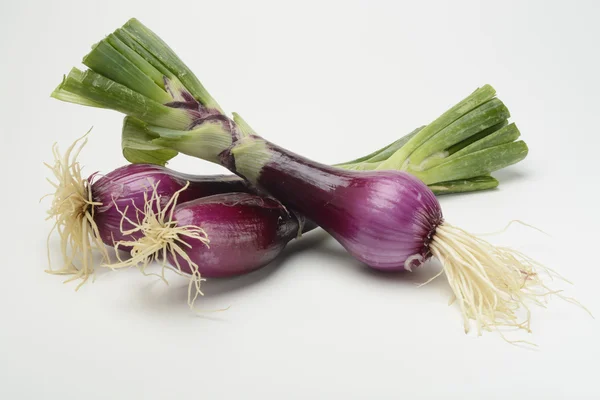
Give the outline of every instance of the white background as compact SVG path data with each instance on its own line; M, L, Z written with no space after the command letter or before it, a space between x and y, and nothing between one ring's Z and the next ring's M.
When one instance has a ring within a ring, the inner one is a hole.
M63 149L94 125L94 131L81 158L87 172L110 171L126 162L120 155L120 114L62 103L48 97L65 72L78 63L91 45L135 15L175 49L225 109L240 112L256 130L273 141L319 161L334 163L367 153L428 122L483 83L491 83L510 110L531 150L527 160L495 175L502 183L496 191L440 198L447 220L475 232L496 231L513 219L521 219L550 233L552 238L518 226L490 240L519 248L575 281L567 292L600 314L598 246L598 148L600 3L591 1L397 2L345 2L111 1L78 1L3 1L0 7L0 90L2 187L1 192L3 262L0 280L0 398L91 399L121 398L284 399L340 398L467 399L598 399L599 323L574 306L555 300L533 311L533 334L524 336L541 346L535 351L508 346L497 334L464 335L458 307L446 305L450 292L443 278L423 288L415 287L441 268L433 262L412 274L386 275L372 272L350 258L334 241L316 232L291 245L278 261L258 272L236 279L207 281L201 307L211 309L232 306L228 311L197 317L186 308L186 282L173 276L170 287L135 270L98 274L96 281L75 292L75 286L43 272L47 265L45 240L52 223L43 220L49 201L37 202L50 189L43 161L51 160L51 146L56 140ZM183 157L172 161L171 167L185 172L208 173L223 172L218 166ZM52 254L57 257L57 239L52 238Z

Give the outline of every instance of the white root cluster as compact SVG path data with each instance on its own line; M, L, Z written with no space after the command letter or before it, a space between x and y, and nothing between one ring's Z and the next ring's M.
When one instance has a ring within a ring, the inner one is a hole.
M133 220L127 216L128 206L123 210L118 210L122 216L121 223L121 231L125 236L142 232L143 236L139 239L125 240L115 242L115 249L124 246L131 247L131 258L124 260L119 259L119 263L109 264L105 266L115 269L137 266L142 273L146 274L146 268L152 261L159 261L162 265L161 279L166 282L165 269L169 267L167 261L170 254L175 264L175 272L189 277L188 296L188 304L192 307L198 296L203 294L201 290L201 282L205 280L201 275L197 264L193 262L184 249L193 247L181 238L187 238L195 240L208 247L210 242L206 233L202 228L192 225L179 226L177 222L173 220L173 213L178 200L179 194L189 186L189 182L174 194L164 206L161 205L161 197L158 193L157 188L160 182L154 183L149 197L148 192L144 192L144 209L138 209L134 203L137 219ZM182 271L177 255L188 264L191 274ZM127 230L123 226L125 221L133 227Z
M430 246L432 254L442 263L443 270L426 284L444 272L454 294L453 300L458 300L464 319L465 332L469 331L471 319L475 321L479 335L485 330L497 330L502 327L511 327L531 332L529 304L536 304L545 307L545 301L548 296L555 295L567 301L580 305L576 300L564 296L559 291L548 288L542 279L541 273L552 279L557 278L567 281L553 271L518 251L503 247L497 247L463 230L444 222L437 229ZM527 315L521 321L516 313L522 308ZM512 343L532 343L521 341L508 341ZM499 331L505 339L504 334Z
M82 280L77 287L78 289L93 273L93 250L97 250L107 261L108 257L106 249L99 235L97 226L94 221L94 207L102 204L93 201L90 186L90 182L82 177L82 169L77 159L78 155L87 142L85 136L73 142L64 155L60 154L57 144L53 145L54 164L45 164L54 174L55 181L47 179L55 189L54 194L49 194L43 197L54 196L46 219L55 219L55 223L48 237L48 256L49 268L47 272L54 274L73 275L67 282L78 279ZM53 231L57 231L60 237L63 265L58 269L52 269L49 242Z

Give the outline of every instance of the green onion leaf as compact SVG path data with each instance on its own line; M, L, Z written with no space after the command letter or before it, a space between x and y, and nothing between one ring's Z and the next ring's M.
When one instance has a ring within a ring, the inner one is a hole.
M519 141L491 147L449 160L437 166L425 171L414 172L412 173L428 185L434 183L462 179L466 179L487 174L518 162L525 158L528 152L528 148L524 141Z
M495 97L495 90L489 85L485 85L479 88L469 96L451 108L423 129L404 146L380 165L378 169L402 169L405 163L414 151L443 129L469 112Z
M162 39L136 19L132 18L124 25L122 29L117 31L119 38L131 38L146 50L145 54L150 54L156 60L170 71L190 92L199 102L208 108L218 110L222 112L221 108L204 87L198 79L176 54Z
M165 165L171 159L178 155L177 151L151 142L153 139L157 138L157 134L152 134L147 128L146 124L136 118L130 117L125 117L124 120L122 134L122 149L124 157L131 163L139 163Z
M74 67L69 74L52 94L56 99L69 101L71 97L77 99L86 99L88 105L116 110L128 115L136 117L146 122L154 125L179 129L187 129L193 121L190 116L185 110L167 107L101 75L89 70L82 72Z
M468 179L450 181L437 183L428 186L436 195L470 192L492 189L498 186L499 182L494 178L488 175L489 176L481 176Z

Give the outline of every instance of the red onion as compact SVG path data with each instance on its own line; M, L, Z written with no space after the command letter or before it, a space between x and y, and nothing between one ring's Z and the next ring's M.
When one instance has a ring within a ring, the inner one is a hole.
M158 198L163 206L173 194L184 187L188 188L180 194L179 199L181 203L217 194L237 192L247 192L250 187L239 177L228 175L198 176L184 174L161 166L146 164L130 164L119 168L105 175L94 181L92 176L88 181L88 187L92 194L92 200L96 204L93 216L103 242L110 245L115 241L130 239L122 234L122 229L128 230L130 225L126 222L121 226L123 218L119 210L127 209L127 218L134 220L140 217L138 209L143 208L145 197L150 189L156 185Z
M157 260L163 264L163 270L169 263L177 271L190 277L189 303L191 307L200 292L200 284L207 277L226 277L249 273L271 262L283 249L290 240L298 236L304 219L293 215L279 201L247 193L231 193L214 195L178 204L179 199L186 191L186 187L179 190L162 206L163 200L157 189L158 183L145 203L143 218L138 222L130 220L123 211L122 216L133 228L123 231L124 238L132 234L132 239L116 242L116 247L126 246L131 249L131 258L116 264L110 264L111 268L138 266L144 271L151 261Z
M244 148L244 144L233 148L234 166L228 166L234 171L250 179L253 183L282 201L291 208L299 210L338 240L353 256L373 268L383 270L404 270L419 266L431 256L430 246L437 228L443 221L441 208L437 199L431 190L417 178L407 173L396 171L374 171L368 172L348 171L316 163L256 138L252 138L262 150L256 150L257 154ZM261 167L254 161L261 158L258 154L269 154L269 160Z
M105 261L109 258L104 245L113 246L115 241L130 240L144 235L133 233L124 236L121 231L131 229L133 225L123 220L122 211L129 220L136 221L142 217L139 211L143 208L150 189L155 188L163 206L173 194L187 185L187 189L179 195L181 202L221 193L244 192L249 190L248 186L241 178L226 175L204 176L195 176L179 173L164 167L146 164L127 165L102 176L96 173L86 179L82 178L81 166L75 159L88 139L86 139L77 148L78 139L62 156L54 146L55 163L47 166L53 171L55 178L53 184L56 189L48 218L55 218L56 222L52 231L57 230L61 238L61 248L64 264L59 270L53 270L51 266L49 272L61 274L75 274L70 280L83 278L82 284L93 271L92 260L92 250L100 251Z
M165 42L138 21L133 18L100 43L83 61L90 68L84 72L74 68L52 95L62 100L120 111L148 125L149 135L135 138L138 144L169 151L170 157L177 151L223 165L246 179L257 188L275 197L285 205L297 210L331 233L351 254L374 268L386 270L408 270L421 265L432 256L438 258L463 312L466 330L470 319L476 320L478 331L506 325L529 330L529 315L524 322L518 322L517 309L527 307L526 300L538 301L541 297L556 293L547 289L537 272L546 270L519 252L494 246L446 222L437 201L429 188L406 173L389 171L362 173L332 168L295 155L268 142L241 126L239 117L229 118L196 77ZM375 170L397 168L412 172L428 183L482 176L523 159L527 153L527 146L512 136L493 137L494 147L476 145L468 155L455 152L452 161L451 150L481 138L504 126L509 114L491 86L484 85L417 133L404 145L383 162L370 165ZM201 239L202 226L189 225L187 231ZM173 223L169 216L162 224ZM193 264L191 257L179 255Z
M544 297L552 294L561 295L547 288L542 280L540 272L552 273L544 267L517 251L494 246L446 222L443 218L441 208L432 191L418 179L404 172L396 171L377 171L369 172L347 171L317 163L297 155L268 142L256 135L247 135L238 140L232 135L233 144L222 153L220 159L223 165L246 179L260 189L274 196L287 206L297 210L331 234L355 257L373 268L384 270L413 270L434 255L441 263L445 274L463 313L465 330L469 331L469 320L476 320L478 332L508 326L529 330L529 312L523 321L519 321L517 312L521 308L528 310L528 300L540 304ZM188 139L185 147L178 146L176 137L171 130L169 136L153 141L161 145L199 158L203 153L201 137L193 144L188 133L181 133Z

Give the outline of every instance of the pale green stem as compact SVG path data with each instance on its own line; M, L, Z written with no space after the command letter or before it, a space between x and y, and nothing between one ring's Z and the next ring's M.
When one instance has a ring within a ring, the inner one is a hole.
M122 35L119 37L130 37L154 57L181 81L181 82L196 98L199 102L208 108L222 111L220 107L204 87L198 79L169 46L157 35L141 23L136 19L132 17L118 32Z
M401 169L412 153L438 132L458 119L470 111L476 108L494 97L495 91L490 85L486 85L478 89L465 99L454 106L428 125L417 134L404 146L380 165L378 169Z
M412 153L409 158L408 169L414 169L418 170L423 169L422 163L429 157L443 151L451 146L460 142L465 139L506 120L509 116L508 110L500 100L495 98L487 102L466 114L440 131Z
M500 123L495 125L467 138L460 142L453 145L446 149L449 155L451 155L466 147L475 142L488 136L509 124L508 120L505 120Z
M151 133L157 134L159 137L153 140L152 145L160 146L212 162L221 164L220 154L232 145L232 137L230 132L226 129L220 121L208 121L191 130L185 131L180 131L157 127L148 127Z
M433 183L461 179L465 179L488 174L503 167L507 166L507 161L513 164L525 158L528 152L528 146L522 141L518 141L488 148L455 158L426 171L416 171L412 173L428 185Z
M491 189L497 187L499 183L496 179L490 176L480 176L474 178L444 182L440 182L435 184L429 185L429 188L437 195L471 192Z
M53 97L66 102L76 98L78 103L82 105L81 99L85 99L87 105L112 109L140 119L149 124L183 130L188 128L193 120L185 110L168 107L144 96L126 87L90 70L83 72L74 67L52 94Z
M123 157L133 163L137 162L163 165L169 160L178 155L177 151L151 142L157 138L157 134L153 136L147 128L145 123L135 118L129 117L125 117L123 122L122 139L122 144Z

